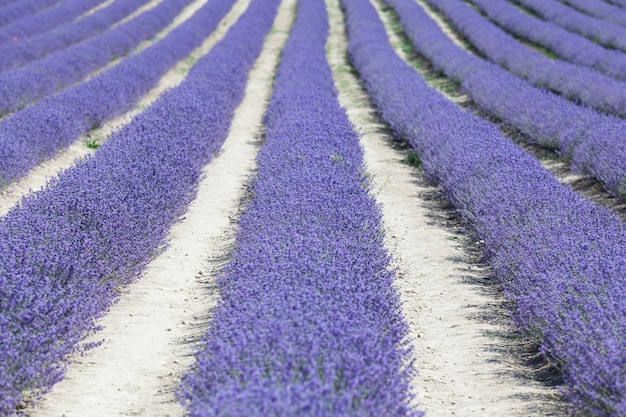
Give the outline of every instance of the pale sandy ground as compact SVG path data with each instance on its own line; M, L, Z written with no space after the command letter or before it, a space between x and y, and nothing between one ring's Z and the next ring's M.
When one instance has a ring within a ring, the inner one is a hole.
M48 393L43 402L27 411L28 416L103 416L181 416L183 411L173 394L182 374L193 362L192 354L199 336L203 333L210 311L218 297L214 282L216 274L232 245L235 226L232 221L237 218L241 200L245 194L245 185L253 172L262 129L262 118L271 90L272 78L294 14L294 0L288 0L281 5L272 33L268 36L262 54L250 74L250 80L244 100L237 110L229 135L220 154L206 168L196 198L189 208L184 220L171 229L167 250L151 263L142 278L123 293L119 301L99 323L105 327L93 340L105 339L102 345L89 351L68 367L67 376Z
M501 309L502 301L496 292L482 284L488 271L484 265L473 263L471 254L464 250L467 239L451 231L432 218L445 219L449 216L434 204L425 204L424 198L436 194L436 188L428 185L419 171L399 162L406 155L391 148L392 139L378 120L365 92L346 64L345 36L336 0L328 0L332 25L329 58L334 70L340 99L361 135L368 172L373 175L374 192L378 201L382 203L387 245L398 267L397 285L403 302L403 312L410 326L410 338L415 349L416 365L420 372L413 382L417 398L417 407L431 416L469 415L486 416L522 416L555 415L557 407L554 400L559 396L556 390L522 376L526 373L521 365L506 355L521 348L517 342L497 336L511 334L506 325L507 317Z
M86 146L87 140L92 140L101 144L114 131L131 122L133 118L156 100L163 92L180 84L195 61L209 51L226 34L227 30L238 18L246 8L250 0L238 0L212 34L197 48L187 57L181 60L161 78L158 84L139 99L134 108L123 114L106 121L100 127L82 135L80 139L66 148L62 149L52 158L35 167L24 177L12 183L0 190L0 215L4 215L23 196L44 186L50 178L55 176L59 172L72 166L76 159L92 154L95 150ZM189 12L195 10L208 0L198 0L184 11L185 15L180 17L179 24L186 18L190 17ZM164 34L171 31L175 26L171 26L163 30ZM150 2L152 8L156 2Z
M96 12L110 5L115 0L107 0L89 10L82 15L75 19L73 20L79 20Z

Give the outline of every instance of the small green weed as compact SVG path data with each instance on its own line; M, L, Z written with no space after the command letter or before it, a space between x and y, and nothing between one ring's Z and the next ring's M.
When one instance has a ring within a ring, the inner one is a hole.
M410 166L417 168L421 167L422 164L419 156L416 152L412 151L407 151L407 156L403 159L400 161L403 163Z
M98 135L90 135L85 139L85 144L88 148L93 149L97 149L101 146L104 139L104 138Z

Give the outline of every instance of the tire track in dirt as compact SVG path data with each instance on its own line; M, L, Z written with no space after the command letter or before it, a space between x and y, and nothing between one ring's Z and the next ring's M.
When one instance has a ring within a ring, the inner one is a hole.
M331 20L330 59L335 75L340 101L347 109L349 117L361 133L367 169L373 177L373 189L377 200L383 204L382 210L386 233L386 243L395 260L398 269L396 282L403 304L403 312L410 328L409 338L415 350L416 363L419 373L413 382L417 399L414 406L432 416L468 415L499 416L558 415L557 391L532 380L515 355L524 348L519 341L507 339L514 334L507 324L508 317L503 308L503 299L488 278L489 268L472 260L476 257L466 250L469 239L463 235L453 213L443 211L437 201L437 188L428 184L422 172L400 162L407 154L391 148L393 140L386 127L377 118L374 108L347 61L345 34L337 0L327 0Z
M99 323L105 328L86 341L105 340L101 345L76 358L68 368L66 378L55 386L39 405L26 411L28 415L34 417L51 416L80 417L97 416L183 416L185 411L175 399L174 392L182 375L193 363L193 354L200 336L205 332L211 309L216 304L218 293L215 278L234 241L234 223L239 214L241 200L245 197L246 185L256 166L256 156L262 132L262 118L270 96L275 69L295 13L294 0L286 0L280 7L274 26L265 43L262 53L251 72L244 100L236 111L229 135L220 154L206 167L196 198L191 204L183 220L171 229L166 250L150 263L143 277L123 291L119 301Z

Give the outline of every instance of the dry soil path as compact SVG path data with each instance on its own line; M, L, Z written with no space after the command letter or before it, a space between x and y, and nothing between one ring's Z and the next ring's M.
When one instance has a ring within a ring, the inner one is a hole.
M473 263L471 254L466 250L467 238L446 227L444 223L455 224L438 204L427 202L429 196L437 195L437 189L426 182L422 172L400 162L407 155L392 148L393 140L379 121L367 95L348 65L343 17L336 0L328 0L331 23L329 58L334 70L340 100L357 129L361 133L368 173L372 174L375 196L381 204L386 232L386 243L398 267L397 284L403 304L403 311L410 327L410 339L415 349L416 363L419 373L413 382L419 409L426 411L428 416L525 416L554 415L558 407L555 402L558 395L555 390L524 376L528 371L509 355L522 347L518 343L499 336L511 334L502 305L503 301L494 288L481 282L489 282L485 265Z
M245 194L245 186L255 167L255 159L262 130L262 118L271 90L272 78L294 14L294 0L285 0L281 6L273 29L267 39L260 57L252 70L244 99L236 112L230 132L221 152L206 168L196 198L190 206L183 221L176 224L170 232L168 248L150 264L141 279L126 289L118 302L99 323L105 328L94 336L94 340L104 340L103 344L75 360L68 368L66 378L55 386L35 408L27 410L29 416L81 417L102 416L182 416L184 411L173 395L181 375L193 362L193 352L217 298L214 280L222 260L229 252L233 237L233 221L238 215L241 200Z

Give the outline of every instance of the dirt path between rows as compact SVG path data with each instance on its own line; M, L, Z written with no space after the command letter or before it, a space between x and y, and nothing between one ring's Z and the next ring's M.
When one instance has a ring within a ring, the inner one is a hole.
M205 332L211 309L217 301L216 275L234 240L233 220L237 218L241 200L245 194L245 185L255 169L256 157L262 130L262 117L270 95L273 76L295 12L294 0L287 0L281 5L274 26L252 71L244 100L237 110L229 135L220 154L206 168L196 198L190 206L183 220L172 228L167 249L149 265L143 277L124 292L119 301L100 322L104 327L92 340L105 340L102 345L89 351L69 366L66 377L34 408L26 411L31 417L146 416L182 416L185 412L175 399L174 392L182 375L193 363L193 353L199 337Z
M438 195L436 188L428 184L421 171L400 162L407 154L391 148L392 139L378 119L372 105L347 63L345 32L337 0L327 0L331 19L330 60L335 76L340 100L361 135L368 172L372 174L375 197L381 202L386 233L386 245L394 257L398 271L397 285L403 304L403 312L410 326L410 339L415 349L416 363L419 373L413 382L417 408L426 411L428 416L523 416L558 415L557 391L529 378L528 372L513 355L522 348L519 342L502 337L512 335L502 305L503 299L489 283L487 267L472 261L472 256L465 248L468 242L466 237L454 229L455 221L453 213L446 213L437 202L427 201Z

